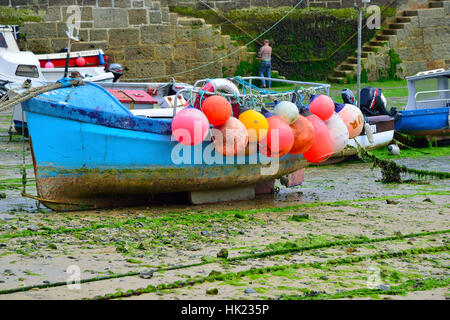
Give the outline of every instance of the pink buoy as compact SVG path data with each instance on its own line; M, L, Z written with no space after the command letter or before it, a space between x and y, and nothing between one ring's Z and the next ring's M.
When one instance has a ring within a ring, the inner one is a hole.
M249 142L249 138L247 130L243 123L237 119L233 117L229 117L227 121L222 125L213 129L212 132L214 139L215 146L215 150L219 153L226 156L234 156L240 154L244 154L246 148Z
M267 119L269 125L269 129L267 135L261 142L261 152L267 156L273 158L277 157L281 157L287 154L291 149L294 143L294 134L292 129L284 120L277 116L272 116Z
M318 95L309 105L309 111L317 116L322 120L325 121L327 120L334 114L335 110L335 106L333 100L329 97L325 95Z
M47 61L44 67L47 69L52 69L56 67L54 65L49 59L48 63Z
M80 67L81 67L85 66L86 62L84 58L82 57L78 57L76 60L76 65Z
M303 153L303 155L308 162L313 163L319 163L325 160L333 154L333 143L327 126L317 115L311 115L306 118L313 124L315 134L314 141L310 149Z
M209 129L209 123L206 117L200 110L192 108L185 108L177 113L173 119L172 124L172 134L175 139L180 143L191 146L196 145L202 142L206 137L208 133Z
M333 153L339 153L345 148L348 143L349 137L349 133L347 128L345 124L339 116L335 112L325 123L328 128L332 141L333 149Z
M364 120L363 115L360 109L353 105L349 104L345 104L344 108L338 112L338 114L344 122L349 132L349 138L352 139L360 135L363 129L364 124Z

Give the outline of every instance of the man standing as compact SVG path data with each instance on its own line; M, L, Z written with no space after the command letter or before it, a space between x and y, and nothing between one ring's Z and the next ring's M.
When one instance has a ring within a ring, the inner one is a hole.
M272 49L269 45L269 40L264 40L264 46L261 47L258 53L258 58L262 60L261 63L260 67L259 74L260 77L264 77L264 74L267 73L267 77L270 78L271 74L271 59ZM264 88L266 88L266 84L265 79L261 80L263 89ZM268 88L270 88L271 84L270 80L268 80Z

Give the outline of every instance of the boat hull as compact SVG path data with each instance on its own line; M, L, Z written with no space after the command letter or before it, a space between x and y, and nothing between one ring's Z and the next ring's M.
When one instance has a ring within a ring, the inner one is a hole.
M171 139L171 135L115 128L26 111L36 179L37 191L42 203L53 210L77 210L151 204L152 194L221 189L254 185L275 179L306 167L307 163L303 156L288 155L278 160L278 166L268 158L260 154L252 156L226 157L216 154L211 143L206 141L201 145L193 147L183 147ZM41 128L53 128L47 131Z
M412 110L399 111L395 123L395 130L401 133L419 137L431 137L446 136L450 135L449 120L450 113L449 112L450 107L445 107L443 108L435 108Z

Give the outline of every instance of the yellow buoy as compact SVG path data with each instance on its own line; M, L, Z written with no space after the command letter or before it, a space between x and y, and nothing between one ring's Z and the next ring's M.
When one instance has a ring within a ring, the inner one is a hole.
M249 142L258 142L265 138L267 134L269 126L267 119L260 113L253 110L249 110L244 112L239 116L239 120L243 123L246 128L248 132L249 138Z

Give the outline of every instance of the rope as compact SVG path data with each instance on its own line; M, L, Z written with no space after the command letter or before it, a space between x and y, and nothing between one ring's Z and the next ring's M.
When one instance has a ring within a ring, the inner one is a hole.
M10 109L16 105L35 97L43 93L47 92L63 87L63 83L58 82L47 85L33 88L32 88L20 93L11 99L6 102L0 103L0 112L2 112ZM78 86L84 83L82 80L76 79L78 80L73 80L69 81L69 86Z
M421 170L409 168L403 165L400 165L395 162L391 160L380 159L368 151L358 143L356 139L353 139L357 145L357 155L361 160L365 156L369 158L373 161L373 166L381 168L382 176L382 183L402 183L400 174L403 173L415 174L420 178L425 176L429 176L433 178L442 179L450 179L450 172L441 172Z

